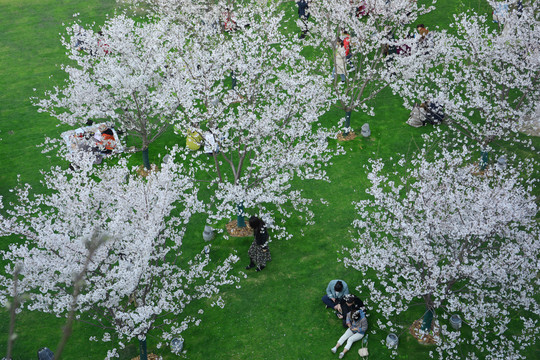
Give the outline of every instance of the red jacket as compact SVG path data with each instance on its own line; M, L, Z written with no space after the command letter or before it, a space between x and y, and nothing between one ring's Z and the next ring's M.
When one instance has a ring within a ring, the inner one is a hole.
M350 52L350 37L348 34L343 40L344 47L346 56L348 56Z

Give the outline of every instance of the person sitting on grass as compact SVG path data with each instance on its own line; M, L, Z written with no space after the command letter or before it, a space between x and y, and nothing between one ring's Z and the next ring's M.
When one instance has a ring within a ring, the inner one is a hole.
M348 328L346 321L346 317L348 313L356 311L360 309L366 314L365 306L362 300L358 297L352 294L349 294L344 296L340 303L341 307L341 311L336 312L337 317L343 321L343 327Z
M426 121L433 125L438 125L442 123L444 121L445 117L444 107L436 102L437 101L426 101L424 107L426 111Z
M414 36L420 38L420 41L424 41L429 32L429 31L425 26L424 24L419 24L416 26L417 32L418 33Z
M112 129L106 127L105 130L101 131L102 139L102 145L104 148L101 152L105 154L111 154L114 149L116 146L116 140L113 133Z
M340 312L341 308L340 302L345 295L349 294L348 286L344 281L340 280L331 280L328 285L326 290L326 294L322 298L323 303L326 305L326 308L331 308L336 310Z
M339 359L342 359L344 356L350 349L353 343L363 338L367 330L368 326L367 319L365 313L361 310L357 310L354 312L349 312L347 315L347 319L346 321L348 329L346 331L340 338L337 343L335 347L331 348L332 353L336 353L339 347L347 340L344 350L339 354Z

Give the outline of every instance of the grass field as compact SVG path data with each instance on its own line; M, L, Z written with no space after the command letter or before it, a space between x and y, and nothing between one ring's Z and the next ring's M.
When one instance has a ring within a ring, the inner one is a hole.
M262 273L247 272L247 278L241 281L241 288L225 288L221 295L226 303L224 309L209 306L211 300L200 304L205 310L200 327L193 326L183 334L187 359L333 359L338 357L329 351L344 330L332 312L324 309L321 299L329 279L340 278L345 280L353 290L364 274L345 268L340 261L342 248L350 244L350 232L354 213L351 203L364 197L367 181L364 166L369 158L378 157L388 160L397 153L412 153L421 142L421 134L430 131L430 127L415 129L405 124L409 112L402 107L402 100L384 91L376 102L376 117L353 113L353 126L357 128L369 121L373 134L368 140L361 137L343 144L347 154L336 158L327 169L331 183L308 181L294 184L315 200L315 225L303 229L298 219L289 221L292 240L271 243L273 260ZM116 3L112 0L0 0L0 108L0 194L8 201L13 199L9 192L17 183L17 176L39 190L40 171L55 165L67 166L62 161L41 151L36 145L43 143L45 136L57 139L66 126L57 127L56 120L38 112L31 104L30 97L42 95L44 91L62 82L62 72L57 65L66 61L59 39L63 24L72 21L75 12L84 22L102 24L107 14L113 14ZM55 349L65 320L39 313L24 312L18 316L14 359L35 359L37 349L45 346ZM65 350L65 359L102 359L112 344L87 341L91 335L100 336L100 330L78 322ZM431 348L420 345L407 332L408 326L423 314L424 308L413 308L397 321L404 327L400 336L399 359L426 359ZM436 11L422 20L429 28L446 27L455 11L471 7L487 12L487 5L480 1L443 0ZM240 274L248 262L247 251L252 238L234 238L226 240L218 236L214 241L212 257L217 260L236 250L242 260L234 268ZM205 217L201 215L194 218L184 241L183 251L186 258L203 248L202 231ZM377 329L374 314L370 318L371 329L369 340L370 359L388 359L390 352L382 343L387 334ZM157 162L157 156L166 146L185 141L170 131L151 146L151 162ZM177 359L168 348L155 349L158 340L149 335L148 349L168 359ZM0 314L0 338L6 339L9 315L3 310ZM132 342L120 354L126 360L138 355L137 343ZM296 15L294 1L280 4L292 21ZM342 115L337 108L325 115L324 121L336 122ZM539 349L531 349L527 354L529 359L540 358ZM3 238L0 249L6 249L12 238ZM346 358L356 358L357 344ZM199 307L195 304L186 315L195 314ZM0 354L5 354L5 340L0 342ZM318 199L327 199L328 205L324 204ZM366 302L377 302L367 297Z

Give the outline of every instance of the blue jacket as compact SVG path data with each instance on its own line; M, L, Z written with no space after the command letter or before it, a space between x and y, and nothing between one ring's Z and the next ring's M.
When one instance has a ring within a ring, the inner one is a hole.
M345 295L349 294L349 290L347 284L342 280L340 280L336 279L329 282L328 287L327 285L326 293L329 298L342 299ZM343 288L341 292L337 293L336 294L335 288L334 290L335 284L339 281L341 281L343 285Z

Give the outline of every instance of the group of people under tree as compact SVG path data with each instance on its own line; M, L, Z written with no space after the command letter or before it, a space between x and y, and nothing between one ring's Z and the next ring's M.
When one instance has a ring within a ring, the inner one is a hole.
M335 316L339 319L346 330L331 350L335 355L341 346L345 347L339 354L339 358L343 358L355 342L367 338L366 332L368 327L367 314L362 300L349 292L347 284L341 280L331 280L322 299L326 307L335 310ZM271 255L268 248L269 236L265 221L253 215L248 221L254 236L248 252L250 262L246 269L263 270L271 259ZM325 73L334 65L334 78L340 75L342 83L346 81L348 72L354 71L352 60L351 43L351 35L343 28L335 48L334 62L331 66L326 65ZM418 115L410 125L416 124L425 125L426 121L432 124L439 124L444 119L444 109L432 96L417 96L419 100L433 99L415 107L413 112ZM95 42L82 42L75 44L79 54L87 52L96 58L101 54L108 56L104 59L111 59L118 52L113 45L109 48L102 32L98 32L99 36ZM113 144L114 136L112 129L99 129L99 132L88 134L80 133L80 137L90 140L94 146L92 151L98 151L102 154L110 154L114 148ZM393 32L382 32L394 46L376 47L378 54L383 53L388 63L392 58L404 59L412 50L398 40L396 44ZM309 1L301 0L298 3L298 14L303 25L302 36L306 36L309 16ZM416 28L417 32L414 36L422 47L428 48L430 43L430 33L423 24L418 24ZM237 25L232 13L228 8L223 17L223 31L228 32L237 30ZM363 4L357 9L356 16L367 16L368 10ZM187 142L192 141L192 147L200 146L201 137L188 137ZM219 152L219 148L210 145L210 154ZM348 27L354 39L360 32L353 32L353 27ZM231 70L232 88L237 83ZM357 59L360 53L359 47L353 48ZM335 37L336 33L332 32L330 43L335 43ZM380 298L370 294L380 303ZM212 142L205 139L208 145ZM394 58L393 54L401 55ZM413 38L411 33L407 38ZM357 69L361 69L357 62ZM414 43L410 40L407 44ZM94 46L86 50L90 45Z
M353 60L352 62L351 41L351 37L349 33L346 29L342 29L340 37L336 39L334 59L334 67L332 73L334 80L340 75L341 83L344 83L346 79L346 74L355 70ZM430 48L431 34L424 24L418 24L416 27L416 32L407 36L410 39L414 38L418 41L419 45L425 48ZM410 54L410 48L407 44L403 44L400 46L394 46L384 45L381 51L382 51L385 57L391 54L403 55L406 56ZM395 37L394 32L390 31L387 36L390 41L394 41Z
M326 307L335 310L336 317L342 321L342 325L346 330L331 350L334 354L343 345L345 344L344 350L339 353L340 360L349 351L354 342L361 340L365 337L368 325L365 306L363 302L360 298L349 292L348 286L345 281L336 279L329 282L326 289L326 294L321 298ZM246 271L255 267L257 272L263 270L266 266L267 262L271 261L271 255L268 246L269 237L265 222L257 216L251 216L249 220L249 226L253 229L254 239L248 251L250 262L246 267Z
M344 350L339 353L340 360L350 350L354 342L358 341L365 337L368 326L365 307L363 301L358 297L350 293L346 282L342 280L336 279L329 282L326 289L326 294L321 298L326 308L334 309L337 317L342 320L343 327L347 330L338 340L335 346L330 349L335 354L339 348L345 344Z

